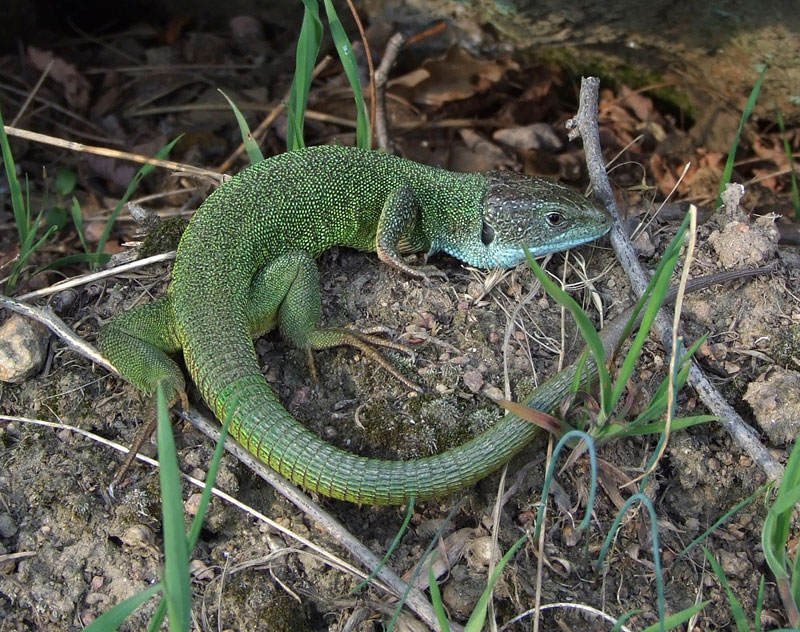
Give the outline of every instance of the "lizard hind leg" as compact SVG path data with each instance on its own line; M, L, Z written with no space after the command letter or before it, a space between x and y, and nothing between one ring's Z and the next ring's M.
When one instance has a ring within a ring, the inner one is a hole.
M421 393L420 387L397 370L374 347L379 346L412 353L410 349L402 345L373 334L347 328L320 328L322 307L318 268L312 256L304 252L292 252L280 256L256 274L251 284L247 310L247 317L251 334L255 336L268 330L277 323L283 335L297 347L312 352L343 345L355 347L410 389Z

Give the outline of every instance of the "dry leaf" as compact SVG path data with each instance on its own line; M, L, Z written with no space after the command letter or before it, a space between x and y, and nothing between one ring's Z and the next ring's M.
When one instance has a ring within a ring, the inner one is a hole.
M420 68L394 80L389 83L390 88L401 93L407 100L437 107L455 100L465 99L487 89L502 78L507 71L518 67L516 63L510 60L480 60L459 47L451 47L444 57L425 61Z
M48 76L62 85L65 90L65 99L71 107L81 112L85 111L88 105L90 84L87 79L78 72L77 67L60 58L56 58L51 51L46 51L32 46L28 46L28 55L31 62L39 71L44 72L52 62Z

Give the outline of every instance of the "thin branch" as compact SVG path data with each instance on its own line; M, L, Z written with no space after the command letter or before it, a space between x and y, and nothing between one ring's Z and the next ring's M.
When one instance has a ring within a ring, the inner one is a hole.
M397 58L405 40L404 36L400 33L395 33L388 41L381 62L374 74L375 94L375 134L379 150L389 153L393 153L394 147L388 129L388 119L385 99L389 73Z
M4 129L8 135L29 140L40 143L59 147L82 153L86 153L135 162L135 163L152 165L191 175L210 178L219 183L224 180L217 172L174 161L153 158L146 156L104 147L88 145L6 125Z
M18 297L17 300L25 301L50 295L78 286L84 285L98 280L113 276L154 263L175 259L176 251L169 251L127 263L111 268L97 272L89 273L61 281L45 288L27 293Z
M649 280L639 264L634 248L622 229L610 183L606 174L599 139L599 131L597 122L599 78L582 78L579 109L576 117L567 122L570 138L582 137L590 178L597 198L612 213L616 220L611 232L611 242L617 257L629 278L632 287L637 297L642 294ZM764 447L756 433L727 402L696 365L692 363L687 381L698 393L701 399L713 414L719 417L722 424L737 444L749 454L771 480L780 480L783 475L783 467ZM664 313L659 314L653 326L665 347L670 350L672 336L670 323Z
M48 307L40 308L28 305L0 294L0 306L42 323L66 343L69 348L92 361L102 366L114 374L119 375L118 371L91 345L75 334L69 326L65 323Z
M313 522L334 538L358 560L371 570L379 567L381 560L375 555L330 514L320 507L307 495L282 476L273 470L235 441L226 441L225 448L250 469L311 518ZM438 629L437 619L430 603L419 590L412 588L405 603L412 610L432 629ZM183 412L182 416L204 434L215 441L219 440L219 428L192 408L188 412ZM398 596L405 592L407 585L396 573L387 566L383 566L376 576L382 581Z
M48 75L55 61L55 57L50 59L50 60L31 91L26 98L15 117L10 123L10 125L15 128L19 121L22 117L30 104L36 96L44 81Z

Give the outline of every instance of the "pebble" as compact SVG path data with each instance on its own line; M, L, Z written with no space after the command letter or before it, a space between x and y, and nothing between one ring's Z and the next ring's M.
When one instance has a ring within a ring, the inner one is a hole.
M0 381L11 383L20 383L35 373L41 368L46 356L47 330L38 324L17 314L13 314L0 328Z
M484 385L484 380L479 370L474 370L469 370L464 373L463 378L464 383L472 393L478 393Z
M135 548L142 547L148 547L152 546L155 539L155 535L152 529L145 525L141 524L137 524L129 527L121 534L120 538L124 544Z
M744 400L751 406L758 426L766 433L773 444L778 445L793 443L800 432L800 372L776 367L764 374L748 385Z
M4 511L0 513L0 537L8 539L13 537L17 533L18 529L17 526L10 513Z

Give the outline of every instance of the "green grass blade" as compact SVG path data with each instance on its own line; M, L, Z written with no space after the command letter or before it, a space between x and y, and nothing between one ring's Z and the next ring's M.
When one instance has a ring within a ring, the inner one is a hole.
M503 557L494 570L471 615L464 628L464 632L481 632L483 629L488 608L488 601L494 587L503 569L519 548L527 539L527 534L521 536Z
M690 218L687 214L673 239L668 246L647 286L633 308L629 321L619 340L626 340L629 336L638 317L641 311L650 299L656 283L661 276L662 272L674 254L680 251L683 241L683 235L686 228L689 224ZM677 235L681 235L680 240Z
M743 609L740 602L732 590L727 580L726 574L717 560L706 547L703 547L703 551L706 558L710 563L715 574L725 590L729 601L730 608L739 632L749 632L749 625Z
M668 616L663 620L646 628L643 632L656 632L659 630L672 630L682 625L687 622L709 604L711 600L708 600L695 604L675 614Z
M231 99L221 90L218 90L228 102L233 111L238 124L243 144L251 164L255 164L264 160L264 156L254 138L244 117L241 112Z
M0 145L10 192L13 212L19 235L20 243L25 242L30 228L30 219L26 212L27 207L24 201L20 183L16 173L16 169L12 151L4 127L4 122L0 110Z
M669 381L667 377L661 381L646 410L637 417L630 425L635 428L647 422L660 417L666 407L668 396L668 389ZM676 382L676 392L685 384L691 365L689 361L694 355L699 348L708 338L708 334L705 334L686 351L680 361L680 368Z
M56 226L51 226L45 233L45 234L34 243L30 243L35 236L35 232L30 232L28 236L29 238L23 246L18 262L17 262L21 268L26 264L30 256L43 245L46 240L56 232L57 228ZM39 221L42 216L41 212L37 218L36 226L39 226Z
M438 622L440 627L441 632L450 632L450 625L444 607L438 583L433 570L433 562L435 558L435 552L431 559L431 563L429 566L429 585L432 605Z
M589 319L577 303L556 284L549 277L542 269L531 255L528 249L524 247L529 266L547 293L559 304L570 312L581 332L597 364L601 398L601 407L606 410L605 403L610 399L611 383L609 374L605 364L605 353L602 341L594 327Z
M409 593L415 584L417 578L424 567L425 562L431 554L435 545L440 539L442 534L447 526L452 520L462 503L463 499L457 502L448 514L437 530L428 546L422 555L407 583L407 587L397 604L395 611L392 618L386 628L388 632L392 631L401 613Z
M232 411L226 417L221 427L219 438L207 472L205 483L194 519L193 519L188 538L188 550L191 552L194 548L199 537L205 515L210 502L219 467L224 451L225 443L228 435L228 431L233 415L233 411L237 410L238 406L232 405L229 410Z
M161 487L165 561L164 578L165 595L171 632L189 632L191 620L191 593L189 569L189 549L186 536L180 478L177 456L166 400L162 387L159 385L156 396L157 400L158 427L157 431L160 481Z
M785 125L781 110L776 108L779 128L781 133L784 150L790 167L790 177L792 192L793 205L795 209L795 220L800 222L800 192L798 189L797 175L794 168L794 161L788 138L786 132Z
M104 230L99 240L96 252L102 253L111 231L112 227L123 207L132 195L143 178L155 169L155 165L149 164L144 164L135 175L128 187L125 193L115 207L106 223ZM178 136L159 151L155 157L158 159L166 158L175 144L180 140L181 136Z
M44 215L44 209L41 209L36 218L31 225L31 230L28 231L26 238L21 244L20 251L20 261L24 256L25 262L44 242L44 240L53 234L57 228L56 226L50 226L47 230L44 238L40 238L37 243L36 238L38 230ZM29 192L27 197L29 198Z
M576 362L576 369L569 392L576 393L581 389L583 371L589 358L590 351L587 349L582 352Z
M627 621L634 616L641 613L641 609L634 609L622 615L616 622L613 628L608 632L620 632Z
M595 572L599 572L601 565L627 510L635 502L642 504L647 510L649 514L652 545L653 560L657 589L657 597L659 620L657 627L651 626L655 630L662 632L666 629L667 622L665 618L664 585L659 552L659 539L656 513L651 500L644 493L639 492L629 497L617 514L600 551L595 567Z
M357 111L357 147L371 149L371 132L369 118L363 96L356 59L349 39L341 23L331 0L324 0L324 4L332 37L342 65L353 92Z
M302 0L305 7L303 20L296 50L296 56L295 69L287 111L288 122L287 135L287 150L292 151L305 147L303 135L305 111L311 84L314 66L319 52L322 35L322 25L319 15L319 8L316 0Z
M85 252L89 253L90 251L86 237L83 223L82 210L79 202L77 198L73 196L72 203L70 210L72 220L77 232L80 241Z
M547 469L547 474L544 481L536 521L536 527L534 531L534 539L538 539L546 500L549 496L549 488L556 469L555 464L563 448L575 439L582 439L585 443L590 459L590 489L586 504L586 511L578 529L583 530L587 528L594 508L594 500L596 495L597 475L597 462L595 442L593 438L585 432L577 430L571 430L563 435L557 443L550 460L551 465Z
M167 604L166 599L162 598L158 605L154 614L147 627L147 632L160 632L162 625L167 613Z
M788 540L790 528L791 513L800 491L800 441L796 441L793 448L786 466L783 478L775 501L768 513L762 531L762 543L766 560L776 578L787 577L786 545Z
M715 208L715 213L722 205L722 200L721 196L730 181L735 160L736 152L740 141L744 126L756 104L764 77L768 67L768 63L765 63L754 86L751 91L740 121L736 136L729 152L725 166L722 175Z
M614 436L621 437L639 436L650 434L658 434L664 431L665 422L661 421L634 427L625 430ZM708 415L698 415L674 419L671 425L672 431L682 430L700 424L718 420L718 416Z
M663 303L669 287L671 275L677 263L690 218L688 213L673 239L667 248L647 288L650 295L641 323L630 349L623 362L610 398L610 405L613 409L621 396L635 368L636 362L654 321Z
M394 551L400 543L407 530L408 525L413 514L415 498L412 494L409 501L406 514L398 532L383 558L376 568L372 571L368 577L358 584L355 588L350 591L351 595L357 593L373 579L386 564Z
M756 608L754 616L754 632L760 632L761 626L761 617L763 605L764 592L765 588L765 577L762 575L760 582L759 589L756 602Z
M108 262L112 255L101 253L78 253L65 256L37 269L33 274L35 275L51 269L78 263L88 263L93 266L98 266Z
M163 584L159 582L136 594L118 604L110 609L90 624L83 629L83 632L111 632L117 630L122 624L132 613L163 588Z

